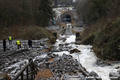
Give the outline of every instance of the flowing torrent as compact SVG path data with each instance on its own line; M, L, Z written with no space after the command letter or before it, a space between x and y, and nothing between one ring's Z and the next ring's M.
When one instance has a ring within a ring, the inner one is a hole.
M57 46L55 47L59 48L59 45L62 44L69 44L66 46L72 47L72 49L76 49L75 48L81 51L82 52L70 54L70 52L68 51L54 52L54 54L58 54L60 56L64 55L62 54L72 55L74 59L77 59L82 65L82 66L86 68L88 72L94 71L95 72L103 79L101 80L110 80L109 75L110 72L117 72L117 68L116 70L115 67L120 65L120 64L116 64L109 66L103 66L105 67L98 66L97 67L96 62L98 59L95 54L95 53L91 51L92 49L91 50L92 46L90 45L78 45L74 44L76 37L75 35L68 35L70 36L66 35L68 36L63 35L65 36L60 36L60 38L63 38L68 37L65 39L67 40L63 42L61 39L57 39L57 40L54 46Z

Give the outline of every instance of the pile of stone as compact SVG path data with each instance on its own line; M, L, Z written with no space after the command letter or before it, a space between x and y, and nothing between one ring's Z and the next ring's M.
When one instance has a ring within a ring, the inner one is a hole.
M120 80L120 73L119 72L115 73L116 72L113 72L109 73L109 78L110 76L111 80Z
M64 54L62 57L59 57L54 60L50 65L49 63L49 67L53 73L56 77L60 78L64 75L63 74L75 75L78 75L78 73L82 73L81 69L78 62L71 57L73 56L67 55Z
M39 57L35 59L34 63L38 65L36 66L41 70L45 70L43 69L49 68L45 65L49 63L48 61L53 58L57 58L59 56L54 54L53 54L50 52L45 55L47 56L43 58L39 58Z
M68 50L72 49L72 47L67 45L70 45L66 43L64 44L59 44L59 46L54 46L52 49L53 52L57 52L64 51L70 51Z

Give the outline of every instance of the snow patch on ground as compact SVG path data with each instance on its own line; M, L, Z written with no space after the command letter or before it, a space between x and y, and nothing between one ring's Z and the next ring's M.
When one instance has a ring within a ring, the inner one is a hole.
M63 44L63 41L58 39L57 38L55 45L53 46L59 46L59 44Z
M60 56L64 55L63 54L69 55L71 54L67 51L64 51L60 52L54 52L52 53Z
M66 40L65 43L70 43L75 42L76 38L76 36L74 35L69 36Z
M18 74L20 70L28 63L28 60L25 59L25 60L23 60L8 67L6 67L7 70L10 70L10 69L12 70L10 73L10 75L14 75L14 76ZM13 71L12 69L14 69ZM22 66L21 65L22 65ZM13 77L13 76L12 77Z
M48 55L46 54L42 54L44 55L37 56L32 60L34 61L38 59L44 58Z

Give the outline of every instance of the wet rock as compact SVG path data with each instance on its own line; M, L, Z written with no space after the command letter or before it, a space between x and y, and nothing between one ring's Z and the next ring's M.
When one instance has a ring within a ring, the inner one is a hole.
M85 78L83 74L79 73L78 76L82 79L80 80L85 80Z
M120 66L118 66L114 68L119 69L120 69Z
M63 42L67 41L66 40L66 38L63 38Z
M118 77L120 75L118 73L112 72L110 74L109 72L109 77Z
M97 65L102 67L107 66L111 66L111 63L110 62L106 62L102 60L97 60L96 63Z
M68 43L63 44L66 46L67 46L70 44Z
M60 52L60 49L56 46L55 45L52 49L53 52Z
M70 53L81 52L81 51L77 49L72 49L74 50L70 50Z
M98 74L93 71L91 72L90 72L89 76L91 76L98 77Z
M112 64L109 62L106 63L107 66L111 66Z
M64 55L54 60L49 66L50 68L56 76L60 78L63 74L76 75L77 75L78 72L82 72L81 71L78 64L72 57L72 56L64 54L62 54Z
M103 65L105 63L101 60L97 60L96 63L98 65Z
M120 76L120 70L116 71L119 73Z
M120 76L119 75L118 80L120 80Z

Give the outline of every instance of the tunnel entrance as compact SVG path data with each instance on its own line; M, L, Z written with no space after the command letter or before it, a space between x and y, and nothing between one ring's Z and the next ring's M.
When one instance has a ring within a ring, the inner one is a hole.
M68 14L64 16L62 20L63 22L67 22L71 23L71 15Z

